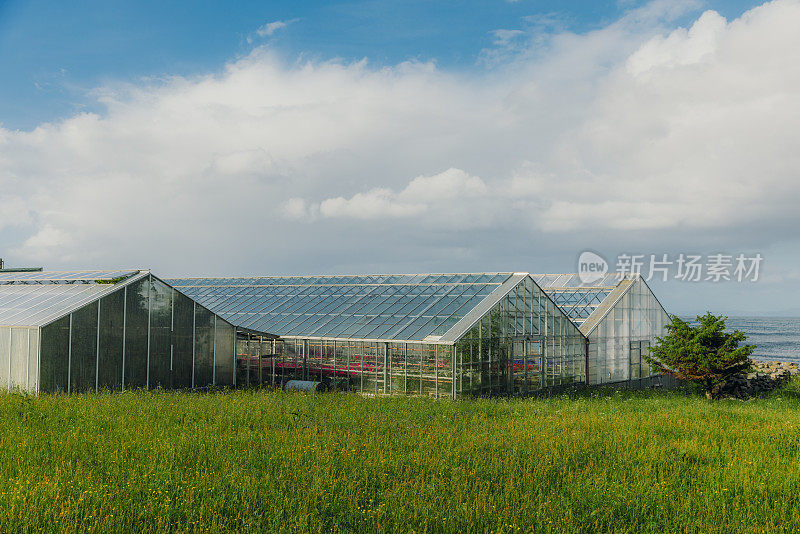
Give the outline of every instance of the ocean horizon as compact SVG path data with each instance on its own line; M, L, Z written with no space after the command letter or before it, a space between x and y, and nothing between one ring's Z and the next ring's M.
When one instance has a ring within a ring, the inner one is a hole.
M800 362L800 317L794 316L779 317L759 316L729 316L726 324L727 330L741 330L747 337L746 343L757 345L751 358L761 360L772 360ZM695 317L681 317L685 320L693 320Z

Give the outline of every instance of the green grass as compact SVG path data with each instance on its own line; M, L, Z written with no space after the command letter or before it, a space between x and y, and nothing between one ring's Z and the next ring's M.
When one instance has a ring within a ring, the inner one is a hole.
M165 392L33 397L0 394L0 532L74 531L79 530L160 532L164 531L403 532L767 532L800 530L800 396L797 387L755 401L710 401L680 392L586 393L522 400L439 401L417 398L368 398L343 394L313 395L242 391L201 394Z

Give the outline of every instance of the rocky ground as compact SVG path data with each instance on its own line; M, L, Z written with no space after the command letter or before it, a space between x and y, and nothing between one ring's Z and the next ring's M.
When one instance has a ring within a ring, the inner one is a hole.
M797 363L789 362L753 360L753 365L750 371L746 374L734 377L721 389L720 395L738 398L746 398L775 389L785 384L794 376L800 375L800 370Z

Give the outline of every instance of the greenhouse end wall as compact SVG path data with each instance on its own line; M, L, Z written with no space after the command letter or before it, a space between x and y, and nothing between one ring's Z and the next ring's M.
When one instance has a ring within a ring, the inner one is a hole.
M656 341L656 337L665 335L665 327L670 321L669 317L650 289L641 279L637 278L628 290L588 335L589 342L590 384L602 384L644 379L654 375L644 357Z
M33 392L37 391L38 377L38 365L39 361L38 354L39 345L38 340L39 333L38 328L14 327L0 327L0 390Z
M121 288L41 328L41 355L38 392L78 392L160 387L166 389L219 385L233 386L234 353L234 330L233 326L156 278L149 275Z
M575 325L528 276L519 284L456 343L457 396L502 395L526 395L546 388L586 383L586 339Z

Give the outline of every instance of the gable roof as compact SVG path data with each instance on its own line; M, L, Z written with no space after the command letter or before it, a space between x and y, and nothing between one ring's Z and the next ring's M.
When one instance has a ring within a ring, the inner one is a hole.
M624 280L616 273L607 274L598 280L586 283L581 280L578 274L569 273L567 274L535 274L531 275L539 286L545 291L562 310L576 325L581 326L606 300L612 293Z
M29 327L37 327L44 326L70 313L75 310L149 274L146 270L114 271L64 271L10 272L0 273L0 326Z
M459 335L457 326L480 305L499 301L510 278L517 276L511 273L477 273L473 274L425 274L391 275L252 277L244 278L196 278L170 279L166 282L235 325L287 337L316 337L395 341L409 341L444 342Z
M663 306L639 273L621 276L617 273L609 273L598 280L588 283L582 282L578 274L569 274L546 274L532 275L539 285L570 318L577 325L585 336L589 335L624 296L629 292L636 282L643 284L664 312L667 313Z

